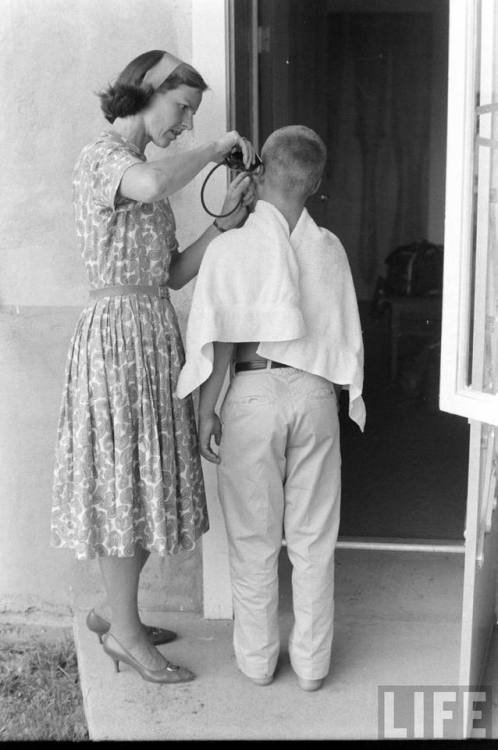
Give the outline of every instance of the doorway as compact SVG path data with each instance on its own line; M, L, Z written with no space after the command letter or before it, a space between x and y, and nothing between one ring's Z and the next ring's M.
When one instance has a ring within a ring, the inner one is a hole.
M495 329L486 316L496 309L496 208L498 93L497 67L498 11L494 0L374 0L319 0L309 5L323 14L356 13L431 13L432 21L430 116L425 221L420 235L445 244L440 399L433 399L435 387L410 392L400 373L414 374L413 363L421 364L417 346L424 336L410 335L425 323L430 344L438 341L438 315L419 317L411 309L401 325L401 303L388 326L385 317L371 315L372 289L357 272L355 243L347 246L362 314L366 356L366 402L370 428L377 411L379 433L358 435L346 419L342 433L344 472L354 481L366 473L371 480L383 478L386 491L372 503L364 487L355 489L357 504L343 502L343 520L349 515L351 537L343 534L338 546L348 550L342 573L347 575L358 547L365 563L358 562L359 586L347 581L347 613L353 600L361 602L354 621L370 636L374 619L390 643L416 644L414 661L423 672L419 684L435 684L442 676L441 659L447 659L452 671L447 684L482 686L483 669L495 623L495 578L498 544L497 505L498 407ZM230 124L244 132L260 147L264 138L261 105L271 112L275 89L282 102L273 112L280 118L293 79L287 73L294 36L311 35L305 54L323 60L322 33L315 23L291 28L290 9L299 7L299 0L235 0L229 7ZM427 608L409 634L405 607L397 605L389 618L378 594L392 591L394 581L411 601L426 600ZM460 639L438 615L439 594L429 592L430 585L445 578L454 585L449 595L453 607L443 606L460 635ZM324 225L331 195L328 186L318 193L314 217ZM265 53L271 66L264 103L261 88L256 85ZM420 493L439 486L423 508L407 496L417 482ZM386 441L388 445L386 463L360 452ZM374 592L372 612L365 611L360 588L371 573L373 578L363 591ZM382 678L384 683L398 683L400 665L391 663ZM443 484L453 476L456 495L445 509ZM379 550L390 557L385 580L374 560ZM388 537L375 538L372 526L382 514ZM468 736L472 728L472 705L467 703L462 736ZM381 658L367 668L377 678L386 664ZM390 504L386 502L387 493L396 476L399 482ZM270 13L270 27L261 26L261 7ZM393 326L400 335L393 364ZM421 577L420 597L414 587L411 572ZM417 552L406 569L406 578L396 569ZM404 634L401 640L392 628L395 617ZM379 255L376 275L381 276L385 256ZM459 651L459 673L455 678L456 658L455 643ZM307 57L307 73L317 65ZM457 611L461 611L461 623L454 623ZM357 442L348 453L348 440ZM364 255L360 269L370 262ZM314 97L313 108L323 106ZM276 121L268 130L286 123ZM386 415L393 418L386 430ZM380 480L370 486L379 491ZM328 27L322 14L322 29Z
M463 544L467 485L469 430L467 420L438 410L441 303L441 288L436 285L429 295L409 299L410 309L378 295L390 271L385 261L394 249L424 240L441 247L444 234L444 196L448 30L448 3L444 0L315 0L311 3L300 0L238 0L234 3L232 123L238 130L251 136L259 148L271 131L286 124L299 123L314 128L326 142L329 158L320 189L307 206L313 218L339 236L348 254L359 302L365 349L365 398L368 421L363 435L347 417L347 402L341 407L341 434L343 481L340 541L419 543Z

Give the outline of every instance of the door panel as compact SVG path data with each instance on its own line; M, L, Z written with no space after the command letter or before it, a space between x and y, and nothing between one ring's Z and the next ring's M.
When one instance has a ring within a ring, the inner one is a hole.
M452 250L445 253L443 317L441 351L441 408L446 411L488 424L498 425L498 370L497 335L498 305L498 245L497 241L498 185L498 8L494 0L453 0L450 9L450 46L447 183L446 201L445 248Z
M258 5L257 0L230 0L228 7L229 45L229 66L230 70L229 81L230 88L229 105L229 128L238 130L242 135L249 138L259 149L259 115L258 72Z
M258 4L259 42L259 83L260 105L259 115L260 147L272 131L282 126L290 124L290 79L293 74L294 63L290 58L291 43L290 36L292 32L290 14L291 2L287 0L273 0L269 2L264 0Z
M493 0L452 0L450 7L450 32L447 177L443 305L441 385L440 403L443 410L469 417L471 426L465 541L465 563L461 642L460 683L465 686L479 686L482 677L490 640L495 624L495 589L498 542L498 525L496 517L496 473L498 458L497 428L498 420L498 369L496 338L496 325L498 306L496 217L498 181L498 77L497 72L498 8ZM465 737L471 734L470 705L466 716Z
M496 468L498 444L494 428L479 422L471 422L471 428L468 500L465 539L465 562L459 683L464 686L477 686L481 685L496 618L495 611L495 591L498 539L498 524L496 518ZM470 736L471 721L469 717L470 705L466 717L465 736Z

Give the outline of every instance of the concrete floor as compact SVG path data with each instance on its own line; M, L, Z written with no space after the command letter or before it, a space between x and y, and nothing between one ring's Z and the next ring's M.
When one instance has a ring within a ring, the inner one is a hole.
M284 551L280 562L282 654L274 683L266 687L255 686L237 670L231 645L232 621L208 621L193 613L144 613L146 622L178 630L180 639L160 649L172 660L186 665L196 673L197 679L187 684L159 686L145 682L125 664L117 675L111 660L103 652L95 635L86 630L84 610L76 614L74 627L85 707L91 740L378 739L377 697L379 685L457 685L463 572L463 555L457 554L340 550L336 554L336 628L330 673L321 691L307 694L300 690L288 660L286 643L292 622L288 561ZM498 687L498 670L494 668L498 648L494 643L490 658L490 673L485 677Z

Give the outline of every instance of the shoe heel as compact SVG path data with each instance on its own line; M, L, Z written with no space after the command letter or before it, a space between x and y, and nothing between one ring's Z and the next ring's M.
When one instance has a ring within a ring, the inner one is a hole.
M98 635L98 639L101 646L103 643L103 641L102 634L98 633L100 634L96 634Z
M120 672L119 665L119 660L117 659L113 659L115 668L115 670L117 673Z

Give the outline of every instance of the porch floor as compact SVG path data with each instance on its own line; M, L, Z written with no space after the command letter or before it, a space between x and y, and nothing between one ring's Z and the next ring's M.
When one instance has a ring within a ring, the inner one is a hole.
M125 664L117 675L111 660L104 654L95 636L86 629L84 611L75 613L74 628L90 740L378 739L377 695L379 685L457 685L463 576L463 555L455 554L350 550L336 551L336 623L331 670L321 691L306 694L299 688L288 659L286 644L292 623L289 563L284 549L281 558L280 583L282 652L274 683L265 687L255 686L237 670L232 648L232 622L207 620L194 613L144 613L145 621L177 630L181 636L172 644L161 647L168 657L191 668L198 677L193 682L175 686L160 686L145 682Z

